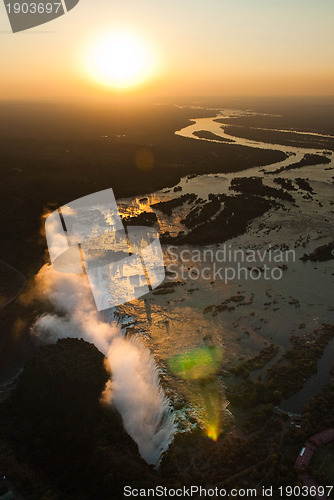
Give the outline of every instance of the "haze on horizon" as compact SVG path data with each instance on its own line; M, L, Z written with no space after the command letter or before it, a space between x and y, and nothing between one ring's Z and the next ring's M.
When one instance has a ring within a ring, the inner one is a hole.
M150 0L120 2L80 0L76 8L67 14L45 25L17 34L11 33L4 5L0 4L1 81L0 86L1 99L29 100L44 99L60 100L75 99L95 99L118 95L120 91L98 83L87 70L85 61L86 53L97 38L121 28L141 38L154 53L155 69L145 82L121 91L134 96L249 95L334 95L334 81L334 2L330 0L237 0L230 2L223 0L172 0L163 3Z

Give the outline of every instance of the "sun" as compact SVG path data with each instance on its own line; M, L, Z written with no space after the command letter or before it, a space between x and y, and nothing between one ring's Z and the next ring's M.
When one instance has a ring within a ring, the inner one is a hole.
M116 88L123 89L138 85L147 79L153 73L154 67L154 60L153 53L149 46L143 40L132 33L125 31L115 31L106 34L100 37L92 43L87 52L87 63L89 75L102 84Z

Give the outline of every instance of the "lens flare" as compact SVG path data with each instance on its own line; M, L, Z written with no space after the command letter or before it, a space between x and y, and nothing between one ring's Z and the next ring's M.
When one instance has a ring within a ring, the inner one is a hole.
M217 441L220 434L220 430L219 430L218 426L216 426L212 425L207 428L206 431L207 436L215 442Z
M206 435L214 441L217 441L221 431L221 425L220 421L221 411L221 397L219 383L215 374L221 363L223 355L221 346L208 345L210 346L199 347L183 353L179 354L168 360L168 365L172 373L181 378L185 381L184 388L186 395L192 405L196 410L197 417L203 428L205 429Z
M218 346L209 346L207 347L200 347L184 353L177 355L168 361L169 367L174 374L186 380L206 378L216 372L222 360L222 349Z

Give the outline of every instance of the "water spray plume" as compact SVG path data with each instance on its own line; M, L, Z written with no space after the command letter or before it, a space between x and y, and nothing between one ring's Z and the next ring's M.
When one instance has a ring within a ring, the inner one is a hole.
M54 343L60 338L81 338L94 344L108 359L111 369L111 381L106 385L103 400L113 404L121 414L126 431L137 442L140 454L150 464L158 465L163 454L167 449L173 438L176 428L169 404L160 386L158 369L149 350L138 337L125 338L121 329L114 318L114 308L100 314L96 309L87 276L83 274L66 274L55 271L51 266L45 264L36 277L37 292L41 300L46 299L52 303L55 312L44 314L37 319L31 331L44 343Z

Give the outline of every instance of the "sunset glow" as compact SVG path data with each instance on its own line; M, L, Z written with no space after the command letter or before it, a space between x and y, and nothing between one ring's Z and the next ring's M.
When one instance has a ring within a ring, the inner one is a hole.
M152 52L146 43L141 39L130 32L122 31L115 31L104 35L98 38L89 48L87 55L87 69L90 76L95 80L104 85L121 89L132 87L139 84L148 78L153 73L154 60Z

